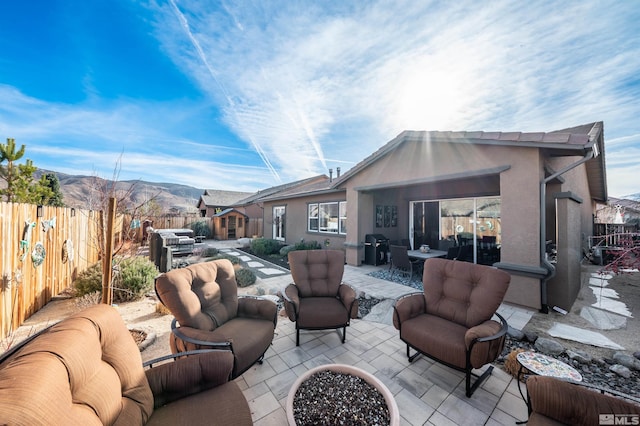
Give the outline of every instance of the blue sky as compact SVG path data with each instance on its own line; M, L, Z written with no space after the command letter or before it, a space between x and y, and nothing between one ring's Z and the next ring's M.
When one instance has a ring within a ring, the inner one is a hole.
M637 176L640 160L640 4L636 1L361 1L212 1L36 0L2 2L0 6L0 140L10 137L27 146L27 155L38 167L71 174L84 174L112 178L119 163L118 179L181 183L201 188L253 191L341 168L347 170L404 130L550 131L603 120L609 196L619 196L640 192Z

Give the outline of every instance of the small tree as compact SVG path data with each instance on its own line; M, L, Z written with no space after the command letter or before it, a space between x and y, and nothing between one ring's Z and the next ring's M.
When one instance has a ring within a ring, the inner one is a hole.
M7 184L5 189L0 190L0 196L5 196L7 202L17 202L37 204L56 205L60 204L50 204L50 202L56 195L56 191L45 174L39 181L35 181L33 176L37 168L30 159L26 159L24 164L16 164L24 155L26 148L24 144L18 149L14 138L8 138L6 144L0 144L0 178L4 179ZM60 196L61 203L61 196L58 183L57 192ZM6 160L7 165L3 165Z
M47 199L43 199L40 204L52 206L57 207L64 207L63 195L60 188L60 183L56 174L54 173L46 173L41 177L39 186L49 188L50 192L50 196L47 197Z
M7 202L14 202L16 197L16 186L19 184L20 174L16 167L15 162L21 159L24 155L26 148L24 144L16 151L16 146L15 139L11 138L7 138L7 144L0 144L0 177L6 181L7 185L5 189L0 190L0 194L5 196ZM7 162L7 166L1 166L5 161Z

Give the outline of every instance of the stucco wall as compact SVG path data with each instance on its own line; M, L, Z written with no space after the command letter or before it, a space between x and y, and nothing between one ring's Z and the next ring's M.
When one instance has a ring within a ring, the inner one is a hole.
M265 238L273 238L273 207L278 206L284 206L286 214L285 223L285 243L290 244L294 244L302 240L307 241L316 241L324 247L336 249L343 249L345 244L346 236L332 233L312 232L307 231L307 226L308 204L312 202L334 202L345 201L346 197L344 190L332 193L304 198L295 198L278 201L264 202L264 234ZM349 229L349 214L352 210L347 205L347 229ZM328 246L325 244L328 239Z

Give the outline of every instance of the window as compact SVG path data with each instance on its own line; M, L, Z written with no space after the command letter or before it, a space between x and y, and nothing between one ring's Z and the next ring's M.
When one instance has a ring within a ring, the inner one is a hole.
M226 228L226 218L222 217L224 218L221 218L221 226L222 228Z
M308 223L308 230L313 232L317 232L319 230L318 225L318 204L309 204L308 209L309 213L308 218L309 216Z
M332 233L341 234L346 234L346 201L340 202L318 203L312 203L308 205L308 232L314 232Z

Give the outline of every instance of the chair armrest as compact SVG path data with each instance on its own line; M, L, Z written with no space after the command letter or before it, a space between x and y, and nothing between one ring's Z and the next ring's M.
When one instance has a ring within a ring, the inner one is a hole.
M400 331L402 322L403 322L426 312L426 304L423 292L419 292L408 294L397 299L394 305L394 312L393 321L394 327Z
M185 342L192 344L197 348L219 349L232 351L232 341L220 338L213 340L204 340L204 338L200 338L192 337L186 334L187 333L203 337L214 332L211 332L200 330L190 327L180 327L175 317L171 323L172 333L177 337Z
M477 326L468 329L465 335L465 342L466 346L470 351L474 344L499 339L506 335L508 329L508 325L505 319L500 314L496 313L494 314L500 319L500 323L494 320L489 320Z
M356 296L356 292L354 288L347 284L341 283L338 289L338 294L340 299L345 307L349 313L350 318L354 319L358 317L358 302Z
M289 284L285 289L283 293L284 302L285 310L289 319L293 322L297 320L299 309L300 300L299 299L299 292L297 286L294 284Z
M256 296L244 295L238 297L238 317L268 320L273 322L275 328L277 321L277 304L272 301Z
M171 356L162 358L179 358L172 362L161 364L155 367L146 369L145 373L154 397L154 407L157 408L184 397L224 384L230 380L234 362L234 356L230 351L207 350L205 351L194 351L178 353ZM153 360L144 364L152 363L157 360Z

